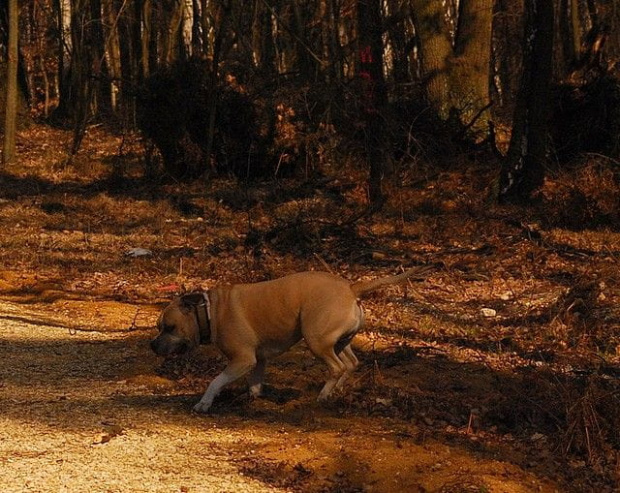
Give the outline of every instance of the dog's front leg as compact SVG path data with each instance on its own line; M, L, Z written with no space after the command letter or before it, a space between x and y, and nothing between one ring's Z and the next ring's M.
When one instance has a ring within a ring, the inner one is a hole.
M198 403L194 406L193 411L201 413L206 413L212 405L214 399L220 392L223 387L248 373L256 364L256 359L244 359L242 360L235 360L230 362L222 373L215 378L209 385L206 391Z

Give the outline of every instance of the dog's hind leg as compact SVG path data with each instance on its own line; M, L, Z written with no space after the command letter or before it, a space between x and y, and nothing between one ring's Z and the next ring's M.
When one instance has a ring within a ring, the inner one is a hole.
M319 355L327 365L328 365L331 377L329 378L320 392L318 398L319 402L325 400L329 397L337 383L346 371L346 365L336 354L332 347L329 350Z
M249 390L252 397L259 397L262 392L262 386L264 377L266 361L263 359L259 359L253 369L248 376L247 381L248 379Z
M357 367L359 363L350 346L350 342L356 333L352 332L339 339L334 346L317 354L320 357L325 361L329 368L331 377L325 384L318 397L319 401L327 399L335 388L341 388L344 382L351 372Z
M247 357L243 359L236 359L230 362L221 374L216 377L209 385L206 391L198 403L193 408L194 411L204 413L208 411L212 404L214 399L219 393L224 386L242 377L255 367L256 363L255 357Z
M345 371L340 377L337 382L335 386L336 389L342 389L343 385L345 381L357 367L359 365L359 361L352 349L349 343L342 351L339 355L340 359L342 360L346 367Z
M324 400L328 398L336 386L342 385L349 373L353 371L358 364L357 360L350 347L350 343L364 322L363 312L358 304L353 300L348 310L343 307L333 308L322 312L324 316L320 319L312 320L308 327L324 327L324 330L308 330L304 332L304 337L309 347L316 356L324 361L329 368L330 376L318 396L318 400Z

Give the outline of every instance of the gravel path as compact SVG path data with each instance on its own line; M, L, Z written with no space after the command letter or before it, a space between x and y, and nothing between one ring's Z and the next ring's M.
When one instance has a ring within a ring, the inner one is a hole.
M242 475L236 465L239 454L260 443L263 439L244 427L242 421L232 428L220 427L216 418L196 416L188 412L189 406L179 405L179 399L190 401L188 396L162 396L148 379L154 365L145 345L150 333L73 332L50 316L17 304L0 302L0 491L7 492L254 492L281 491Z

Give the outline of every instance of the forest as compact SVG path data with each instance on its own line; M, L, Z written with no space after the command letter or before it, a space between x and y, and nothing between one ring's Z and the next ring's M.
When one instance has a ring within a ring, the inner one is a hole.
M2 0L0 10L0 356L0 488L9 491L54 491L553 492L618 491L620 484L620 5L617 0L444 0ZM352 281L392 275L414 266L426 266L425 274L363 300L367 324L353 342L361 364L343 391L325 404L315 402L326 372L303 343L268 367L265 395L254 400L241 380L223 391L206 417L191 412L192 405L226 362L212 346L182 358L160 359L149 350L159 312L177 294L221 284L259 282L306 270L330 271Z

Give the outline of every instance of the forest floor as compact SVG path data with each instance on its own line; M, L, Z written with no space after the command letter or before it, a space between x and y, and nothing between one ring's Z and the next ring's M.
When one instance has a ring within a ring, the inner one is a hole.
M214 491L393 492L611 492L620 489L620 347L619 224L612 202L618 198L603 166L572 170L549 177L539 204L531 208L489 205L485 191L496 173L491 166L474 161L435 169L413 164L387 185L390 198L380 213L358 217L366 202L363 170L325 170L320 178L272 180L245 186L229 179L186 185L143 178L137 142L125 142L99 128L90 129L80 153L70 164L65 159L70 133L37 125L19 134L19 162L0 174L0 486L1 491L192 492ZM384 276L419 263L435 266L426 279L378 292L363 302L368 325L353 343L362 363L343 393L324 405L315 401L326 371L302 344L268 365L266 396L251 401L242 381L223 391L209 415L195 415L190 409L225 362L215 349L207 346L184 358L162 361L148 349L157 316L175 291L223 283L260 281L303 270L330 270L352 280ZM150 251L135 257L136 247Z

